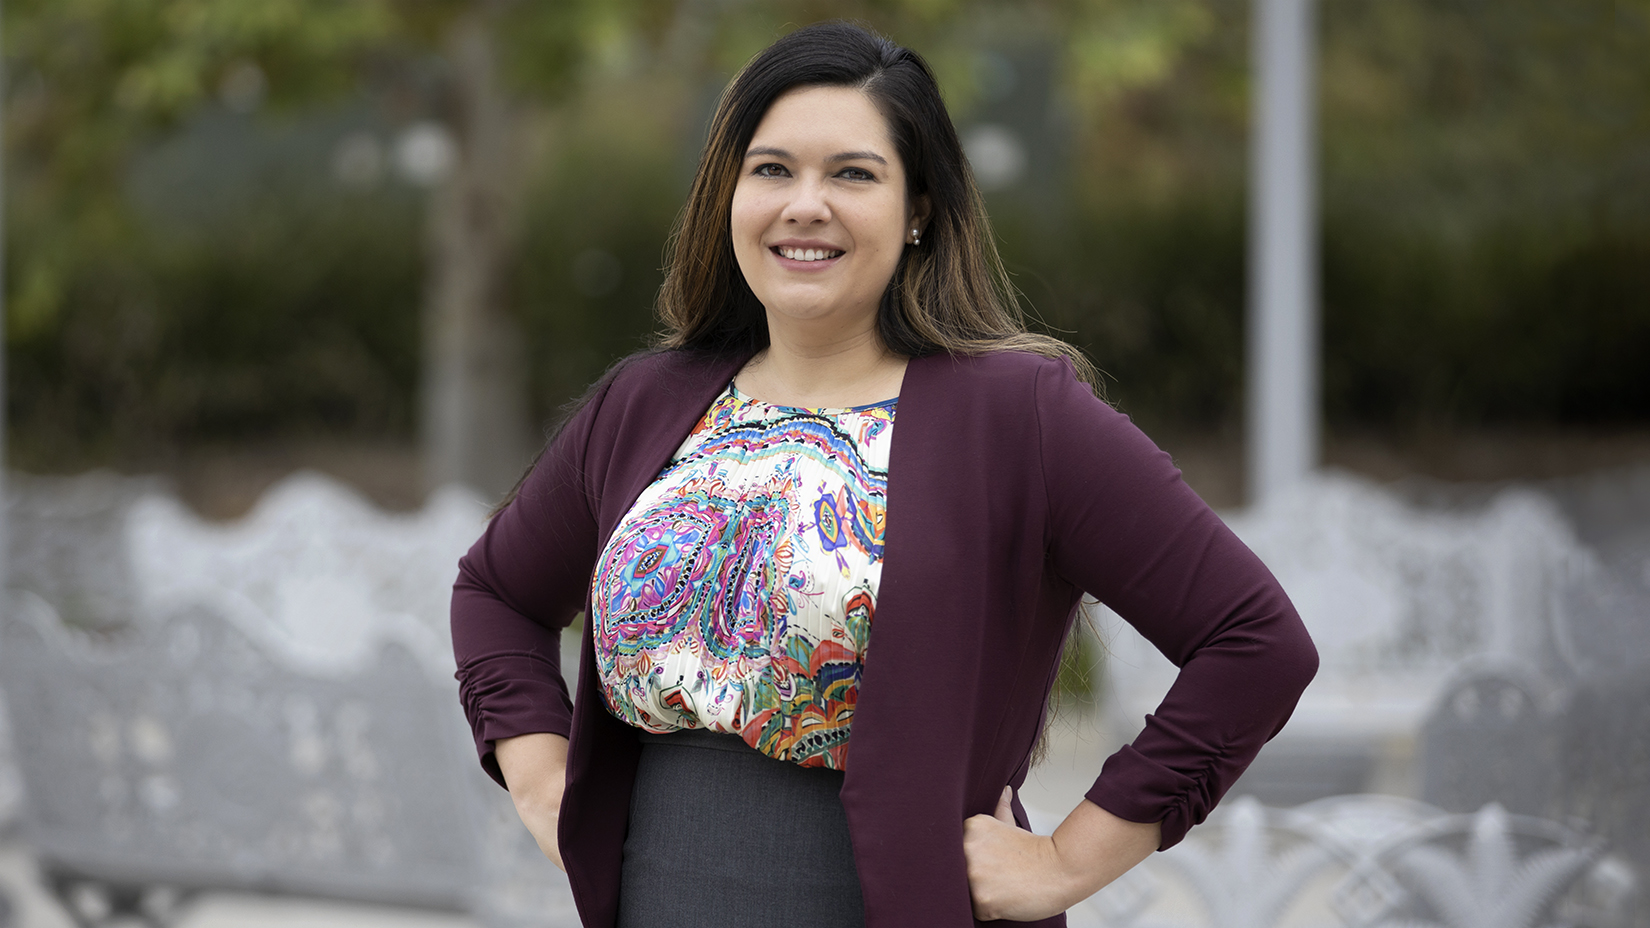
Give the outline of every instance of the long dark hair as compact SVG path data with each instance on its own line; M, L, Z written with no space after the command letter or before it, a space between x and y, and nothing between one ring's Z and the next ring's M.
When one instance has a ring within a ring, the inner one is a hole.
M868 94L884 117L907 175L907 197L928 196L932 212L920 246L907 246L883 297L878 318L879 334L888 349L908 358L938 353L973 354L1005 350L1025 350L1070 361L1078 377L1103 394L1097 372L1080 350L1058 339L1027 331L1014 289L999 257L982 199L932 72L920 55L858 25L836 21L802 27L779 39L748 62L721 95L687 201L671 235L664 281L655 308L663 327L651 350L687 349L716 353L757 350L769 344L765 312L741 273L731 245L731 203L746 148L772 102L787 91L802 86L851 86ZM581 398L566 406L545 447L559 434L562 425L632 358L621 360ZM520 481L492 511L501 512L520 493Z
M1099 390L1098 375L1083 353L1061 340L1027 332L1015 293L998 254L981 197L930 68L916 52L849 22L825 22L796 29L755 56L736 76L721 96L688 198L670 241L665 278L655 308L664 328L658 347L721 351L761 349L769 343L765 313L737 265L730 234L731 201L747 147L772 102L787 91L803 86L848 86L866 93L882 113L906 173L908 198L927 196L933 209L920 246L907 246L884 295L878 317L879 334L888 350L908 358L942 352L970 354L1001 350L1025 350L1070 360L1079 376Z

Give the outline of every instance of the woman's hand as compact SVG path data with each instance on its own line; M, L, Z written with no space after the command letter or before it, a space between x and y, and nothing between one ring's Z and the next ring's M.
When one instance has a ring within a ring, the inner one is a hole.
M1070 904L1065 898L1070 894L1053 840L1019 828L1013 819L1010 788L1005 787L994 814L972 816L964 822L964 847L974 914L980 920L1002 919L1028 921L1047 917L1065 910Z
M568 743L564 736L546 733L535 733L495 741L496 758L519 816L537 842L541 850L558 869L566 871L559 848L557 833L561 801L565 789Z
M1040 836L1019 828L1012 819L1010 787L1005 788L994 815L974 815L964 822L964 848L975 917L981 920L1033 921L1055 915L1093 894L1148 856L1162 842L1160 825L1127 822L1084 799L1051 836Z

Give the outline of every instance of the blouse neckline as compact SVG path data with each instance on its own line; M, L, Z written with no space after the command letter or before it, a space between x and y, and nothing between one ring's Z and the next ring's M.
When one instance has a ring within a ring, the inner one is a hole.
M730 379L726 390L731 396L743 403L790 413L797 413L824 416L837 416L864 413L880 409L893 409L898 401L898 396L874 403L849 407L799 407L770 403L744 394L737 389L734 380Z

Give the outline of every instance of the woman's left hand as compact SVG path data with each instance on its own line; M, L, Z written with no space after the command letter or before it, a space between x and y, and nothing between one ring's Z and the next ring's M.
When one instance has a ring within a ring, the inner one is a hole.
M1149 855L1160 843L1160 825L1127 822L1084 799L1051 836L1041 836L1017 827L1011 809L1012 790L1006 786L993 815L975 815L964 821L964 849L974 914L980 920L1032 921L1055 915L1093 894Z
M964 847L974 914L980 920L1004 919L1028 922L1056 914L1068 908L1058 885L1059 861L1053 840L1019 828L1013 819L1010 788L1005 787L994 814L972 816L964 822Z

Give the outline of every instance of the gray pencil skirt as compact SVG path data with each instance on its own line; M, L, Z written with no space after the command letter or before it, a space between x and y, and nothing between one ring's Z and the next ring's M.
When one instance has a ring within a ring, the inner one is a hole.
M855 928L864 924L862 897L844 812L838 795L844 778L840 772L802 767L762 755L734 735L686 730L664 736L639 732L642 748L631 804L630 823L624 846L618 928Z

